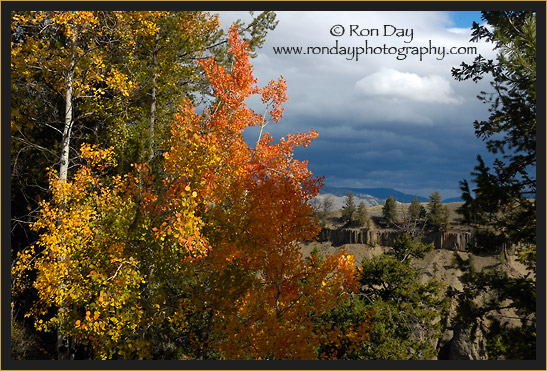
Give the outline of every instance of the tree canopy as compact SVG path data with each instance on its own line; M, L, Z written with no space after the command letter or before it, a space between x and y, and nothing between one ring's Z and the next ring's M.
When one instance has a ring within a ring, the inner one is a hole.
M85 88L102 99L103 95L142 98L148 94L130 86L126 73L138 71L148 75L139 83L152 97L145 121L140 153L124 165L117 160L127 151L122 142L108 146L109 135L84 136L71 172L53 162L47 170L50 197L42 199L31 229L38 235L37 242L14 253L12 292L15 306L39 331L59 333L58 358L137 359L299 359L336 358L337 352L326 351L321 345L359 344L368 340L369 316L365 313L352 328L341 328L339 323L320 325L313 319L326 314L357 291L353 256L342 250L323 259L304 259L298 242L315 238L319 228L311 212L310 200L317 195L323 179L310 173L305 162L294 159L294 148L307 146L319 134L312 129L305 133L290 134L276 142L264 126L281 120L287 98L285 80L281 77L259 88L250 61L251 48L260 44L260 30L273 21L268 16L251 27L251 34L259 38L253 43L245 42L237 26L231 27L227 36L227 56L195 58L188 74L201 74L211 96L200 111L190 94L177 98L179 108L169 115L158 108L171 105L161 99L172 81L161 75L162 62L176 61L176 44L162 29L181 25L181 16L189 28L177 35L191 39L202 21L212 28L204 33L216 32L216 18L202 13L171 14L140 12L108 15L137 33L122 34L137 48L125 51L141 55L116 56L121 64L110 64L128 90L108 90L108 72ZM75 83L81 56L92 56L79 48L84 30L75 21L67 26L69 49L62 54ZM26 21L57 25L54 15L63 19L64 14L37 13L14 15L23 28ZM243 131L251 125L262 128L256 145L250 146L243 140ZM266 112L258 115L243 102L254 95L266 105ZM75 105L75 84L72 88L74 96L63 103L85 115L85 105ZM36 298L23 309L17 302L31 289ZM94 22L103 19L99 13L75 13L73 17L90 17ZM117 122L119 130L133 130L132 123ZM75 124L73 114L59 126ZM85 45L98 53L101 47ZM94 30L92 21L82 23ZM100 26L93 32L102 37ZM106 59L93 62L106 65ZM99 143L86 143L95 137Z

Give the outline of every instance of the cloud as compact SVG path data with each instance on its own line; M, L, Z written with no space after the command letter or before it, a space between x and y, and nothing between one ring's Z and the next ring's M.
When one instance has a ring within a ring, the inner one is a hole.
M470 33L471 32L471 28L459 28L456 27L452 28L448 28L446 29L447 31L455 34L468 36Z
M473 121L487 119L489 107L475 98L480 91L489 91L491 87L487 80L474 83L470 81L456 82L451 75L451 70L462 62L471 63L477 54L447 54L443 59L433 53L420 58L414 54L401 61L391 54L362 54L359 59L347 60L347 55L333 54L291 54L275 53L274 47L325 47L331 51L337 42L346 47L380 46L385 44L389 47L422 47L431 44L436 47L471 46L486 58L493 58L495 54L490 43L469 43L472 31L453 21L454 14L447 12L413 12L410 18L407 12L347 11L327 12L304 12L278 11L279 25L268 34L263 48L258 51L258 57L252 60L255 74L261 86L281 75L287 80L289 101L285 105L284 119L274 125L268 125L267 129L277 140L288 133L302 132L314 127L320 134L310 147L296 149L295 158L309 160L309 168L318 176L326 175L325 184L336 186L390 187L427 196L433 188L442 190L443 197L459 193L458 182L469 174L476 162L476 153L484 154L484 144L474 136ZM385 24L413 30L413 41L405 44L408 38L392 36L364 37L350 36L348 29L356 24L361 29L379 29L381 33ZM247 12L222 13L224 28L236 18L251 21ZM254 146L258 133L257 128L251 128L244 133L247 141ZM329 32L334 25L343 25L347 33L337 38ZM265 107L255 101L252 108L261 113Z
M356 82L356 88L365 95L370 96L378 96L390 99L428 103L461 104L463 100L455 95L448 81L439 75L422 76L413 73L403 72L393 69L387 69L385 68Z

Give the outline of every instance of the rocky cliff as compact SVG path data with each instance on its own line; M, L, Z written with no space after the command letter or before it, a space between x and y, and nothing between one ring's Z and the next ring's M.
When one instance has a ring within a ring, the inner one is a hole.
M467 247L475 240L472 232L454 231L446 232L431 232L422 237L422 243L434 243L435 249L427 254L423 259L413 259L413 266L423 273L420 279L426 281L433 277L445 284L445 289L450 288L460 293L463 289L462 272L453 265L454 254L465 260L473 258L473 265L477 271L503 265L510 277L522 277L527 274L526 267L510 251L501 261L499 254L476 254ZM304 250L307 254L316 247L323 255L333 253L343 245L347 251L355 256L357 262L383 254L389 246L393 246L398 237L402 235L402 231L395 230L344 228L324 228L320 233L318 243L307 243ZM439 351L437 359L452 360L480 360L487 359L486 348L486 340L481 328L489 326L487 322L481 322L481 326L465 325L457 324L453 322L456 316L457 304L456 298L452 297L450 309L446 317L440 320L444 323L443 334L435 345ZM519 326L518 320L507 321L512 326ZM515 314L508 311L505 318L515 318Z
M392 246L396 240L404 232L391 230L350 229L335 229L323 228L319 235L319 242L329 242L336 246L347 244L365 244L374 246L378 245L383 246ZM469 232L432 232L425 235L421 240L425 243L433 243L436 249L443 249L455 251L467 251L468 244L474 242L473 234Z

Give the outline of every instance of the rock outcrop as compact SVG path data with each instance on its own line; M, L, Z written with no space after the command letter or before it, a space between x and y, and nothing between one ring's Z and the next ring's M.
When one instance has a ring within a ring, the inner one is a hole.
M425 236L425 238L430 239L434 244L435 248L456 251L468 251L467 247L474 242L474 235L470 232L433 232Z
M488 359L486 352L486 342L479 325L475 326L459 326L454 329L454 335L450 343L448 360L484 360Z
M331 242L334 246L338 246L346 244L365 244L369 245L392 246L398 238L404 232L389 230L381 230L379 231L367 229L333 229L323 228L319 234L319 242ZM425 243L433 243L436 249L443 249L455 251L467 251L467 246L474 241L473 233L468 232L432 232L425 235L421 240Z

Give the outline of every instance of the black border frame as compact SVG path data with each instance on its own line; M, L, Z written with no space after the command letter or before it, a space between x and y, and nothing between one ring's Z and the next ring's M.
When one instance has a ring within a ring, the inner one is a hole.
M545 231L546 219L545 179L546 163L545 141L546 137L545 92L546 1L324 1L175 1L135 1L131 2L97 1L1 1L1 11L1 75L3 79L1 87L2 108L1 121L1 181L0 194L4 204L1 211L1 245L1 299L1 323L5 329L1 334L1 358L0 369L5 370L39 369L50 370L90 369L157 370L188 369L205 370L211 369L244 370L259 369L272 370L283 369L346 370L365 369L388 370L398 369L429 370L443 369L450 370L469 369L492 370L546 370L545 298L546 294L545 269L546 257L545 253L546 239ZM537 268L537 309L543 316L537 316L536 360L512 361L455 361L339 361L335 363L323 361L152 361L76 361L63 363L58 361L11 360L9 324L11 320L9 307L11 302L10 257L11 242L10 235L10 205L11 199L10 178L10 78L10 12L20 10L202 10L210 11L231 10L253 10L298 11L306 9L316 11L399 11L523 10L536 11L538 28L537 41L537 106L537 121L543 124L536 129L540 139L537 173L538 191L536 197L538 221L536 229L538 241L537 259L540 263Z

